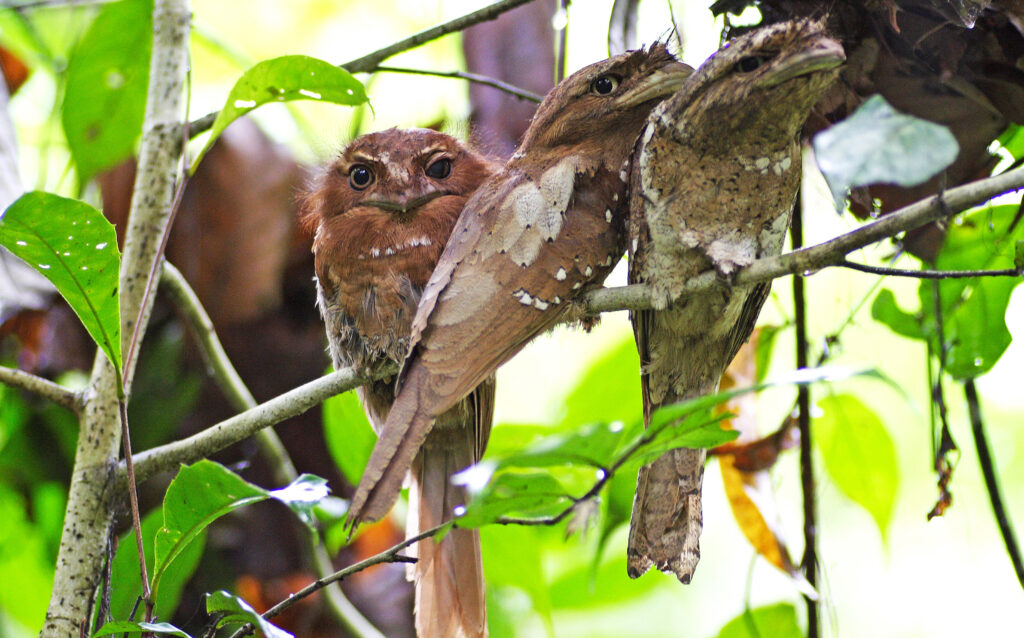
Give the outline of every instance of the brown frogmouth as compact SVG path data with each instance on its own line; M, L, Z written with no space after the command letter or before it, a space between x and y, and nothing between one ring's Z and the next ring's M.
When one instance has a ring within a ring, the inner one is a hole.
M498 167L450 136L433 131L392 129L354 139L327 168L303 201L304 221L315 230L314 250L318 287L318 302L326 324L330 350L335 367L350 366L370 377L383 365L404 360L417 304L462 208L479 185ZM451 475L480 460L491 428L494 391L494 376L486 376L466 397L448 406L411 464L408 533L410 537L452 518L454 508L465 504L465 489L450 482ZM457 529L435 544L432 538L419 543L410 550L418 559L408 570L415 583L416 634L423 637L486 636L486 608L478 531ZM357 390L374 429L380 434L394 397L394 378L377 380Z
M688 278L713 268L727 281L756 259L780 253L799 189L801 173L800 131L812 108L837 75L837 68L845 59L841 45L826 36L819 21L779 23L736 39L706 61L685 83L678 93L656 107L639 139L631 174L630 282L651 284L655 310L632 312L632 321L642 366L642 385L645 419L659 406L716 392L720 377L742 343L748 339L770 287L766 284L742 288L723 285L706 294L674 302ZM701 490L706 450L682 448L668 452L640 470L628 544L628 573L636 578L653 565L688 584L699 559L699 537L702 526Z

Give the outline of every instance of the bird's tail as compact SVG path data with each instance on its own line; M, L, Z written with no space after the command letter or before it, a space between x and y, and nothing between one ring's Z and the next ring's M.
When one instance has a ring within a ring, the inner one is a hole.
M416 634L422 638L476 638L487 636L486 608L479 531L474 529L454 528L439 543L430 538L417 543L409 549L418 560L408 568L409 576L415 583ZM465 504L467 495L464 487L450 483L450 476L476 461L471 427L453 428L438 428L431 432L413 463L410 472L410 496L407 532L408 538L451 519L454 508Z
M706 455L705 449L678 448L665 453L652 463L641 468L632 513L627 553L629 575L633 578L639 577L653 565L663 572L673 572L684 585L690 582L700 556L699 539L702 527L701 486Z

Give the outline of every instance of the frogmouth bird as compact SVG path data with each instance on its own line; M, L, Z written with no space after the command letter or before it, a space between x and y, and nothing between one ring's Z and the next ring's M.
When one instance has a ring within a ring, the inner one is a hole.
M738 289L727 285L736 272L756 259L780 253L799 189L801 172L800 131L812 108L836 76L845 57L841 45L826 36L819 21L780 23L735 39L705 62L673 97L657 106L639 140L631 171L629 277L632 283L648 282L654 291L654 310L634 311L631 317L642 366L642 388L645 420L659 406L716 392L722 373L752 330L770 287L766 284ZM670 451L640 470L628 544L628 574L635 578L653 565L688 584L698 563L704 450L683 448ZM674 302L687 280L708 268L717 270L723 283L711 292Z
M399 381L400 389L351 504L350 523L376 519L387 513L396 498L404 473L434 426L434 421L534 337L562 319L574 297L600 284L623 254L630 153L648 114L658 101L673 93L690 71L658 43L648 49L629 52L583 68L556 85L540 105L519 147L501 171L485 182L466 205L425 290L413 322L410 352Z
M303 200L304 221L316 231L313 247L318 286L318 302L326 324L330 351L335 367L350 366L370 377L384 364L401 362L406 354L417 304L463 206L481 183L498 167L450 136L429 130L388 130L357 138L329 165ZM438 413L437 423L412 462L408 536L450 520L454 508L465 504L464 488L450 483L451 475L480 460L492 424L494 376L482 375L477 384ZM478 531L456 529L436 545L432 539L419 542L412 550L419 560L408 569L415 584L416 634L425 637L486 636L486 610ZM358 392L372 426L380 434L394 398L394 379L386 378L361 387Z

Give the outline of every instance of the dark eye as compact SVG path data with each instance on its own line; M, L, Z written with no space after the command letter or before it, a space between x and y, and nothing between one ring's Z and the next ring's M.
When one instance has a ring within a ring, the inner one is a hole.
M743 73L750 72L758 68L763 64L769 61L772 57L761 55L742 57L736 64L736 68L738 71Z
M451 159L444 158L436 161L430 164L425 171L426 175L432 178L439 179L445 179L451 174Z
M613 74L609 74L598 77L591 83L591 92L600 95L608 95L614 91L619 86L621 79L619 76Z
M374 177L372 172L369 167L361 164L357 164L350 169L349 176L349 182L352 188L356 190L362 190L369 186L373 181Z

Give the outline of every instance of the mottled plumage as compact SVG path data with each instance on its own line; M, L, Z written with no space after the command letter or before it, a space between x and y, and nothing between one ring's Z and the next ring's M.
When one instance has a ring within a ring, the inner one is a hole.
M401 362L407 353L412 321L424 288L466 200L496 167L450 136L428 130L390 130L359 137L343 150L304 199L304 220L316 230L314 248L319 298L335 367L351 366L369 376L385 364ZM449 520L455 507L465 504L465 489L451 484L449 476L480 460L489 434L493 410L494 380L490 375L460 401L448 406L412 463L408 531L411 536ZM418 636L447 638L486 636L486 613L479 536L475 530L455 530L437 545L431 539L417 544L411 551L420 560L408 570L416 585L416 624ZM394 398L394 378L372 382L358 391L374 430L380 433Z
M841 45L823 35L821 23L806 21L774 25L735 39L701 66L672 98L657 106L639 140L631 177L630 282L651 284L657 310L633 312L632 319L641 362L645 419L659 406L715 392L727 365L750 334L769 289L765 284L742 289L724 284L712 292L671 304L691 277L714 267L726 281L755 259L780 253L800 185L801 151L798 135L813 106L836 76L836 68L844 59ZM684 448L670 451L640 471L628 546L628 572L635 578L654 565L688 583L699 559L699 537L702 525L700 495L706 451Z
M412 327L412 352L405 364L399 393L351 505L352 524L385 515L395 500L404 473L439 415L535 337L561 319L574 296L600 284L624 251L628 161L635 139L652 107L678 87L689 69L675 60L661 44L648 50L631 52L585 67L557 85L542 102L519 148L501 172L486 182L467 204L425 290Z

